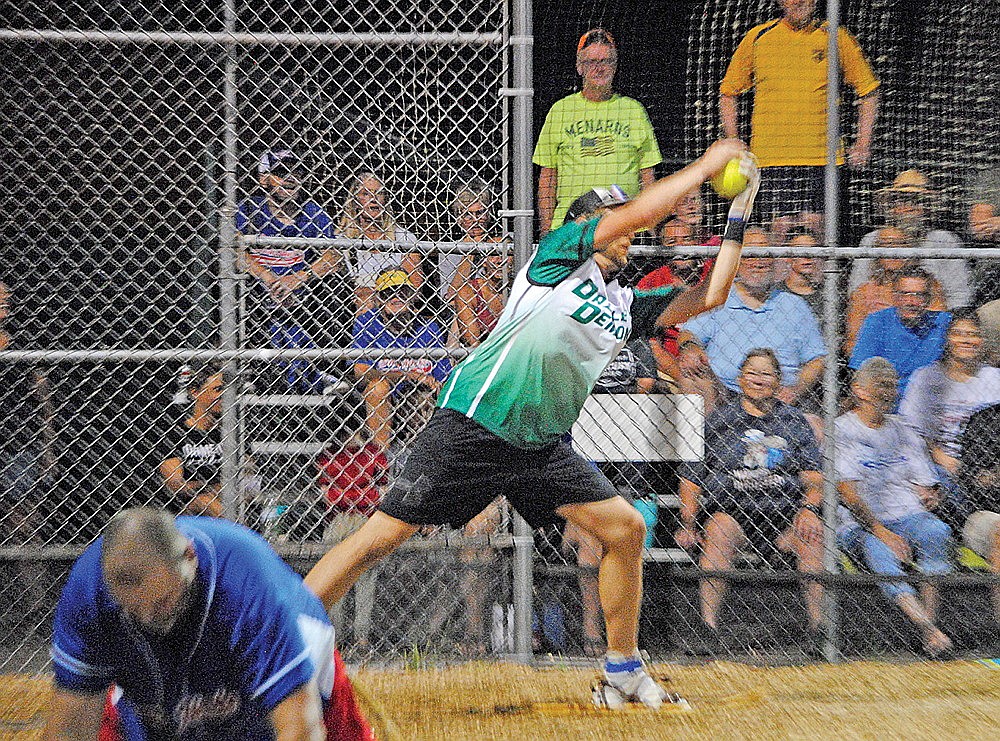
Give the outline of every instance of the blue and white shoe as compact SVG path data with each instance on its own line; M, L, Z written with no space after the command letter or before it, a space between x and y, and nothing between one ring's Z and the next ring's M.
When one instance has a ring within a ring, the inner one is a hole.
M618 709L628 702L640 703L650 709L659 710L666 701L688 704L682 698L673 696L660 686L658 682L648 674L641 658L636 656L620 658L607 658L604 665L603 681L593 687L593 698L596 706L611 709Z

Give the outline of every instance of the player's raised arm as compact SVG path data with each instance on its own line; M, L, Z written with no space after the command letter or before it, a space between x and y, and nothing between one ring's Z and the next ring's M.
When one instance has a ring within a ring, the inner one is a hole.
M746 150L746 145L738 139L725 139L713 143L702 156L681 170L657 181L643 191L632 201L605 213L595 230L594 245L595 252L599 252L622 237L631 237L635 232L653 227L673 211L678 201L687 193L700 185L723 169L730 160L741 156Z
M747 178L747 185L743 192L734 198L730 208L722 244L711 273L705 281L684 291L663 310L657 319L656 326L660 329L677 325L695 316L724 304L730 292L739 264L745 225L751 214L754 201L760 185L760 173L752 155L746 152L741 154L740 172Z

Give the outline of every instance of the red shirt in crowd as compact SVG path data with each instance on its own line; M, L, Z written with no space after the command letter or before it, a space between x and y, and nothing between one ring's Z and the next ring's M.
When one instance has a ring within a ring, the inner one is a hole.
M361 514L369 516L374 512L381 499L382 493L388 482L389 466L386 456L380 448L371 442L364 445L348 444L331 455L329 450L321 453L317 460L319 471L319 483L331 505L338 511Z

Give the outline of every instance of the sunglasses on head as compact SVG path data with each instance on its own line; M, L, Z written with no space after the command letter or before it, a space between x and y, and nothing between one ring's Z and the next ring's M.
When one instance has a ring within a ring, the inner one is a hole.
M610 33L603 29L598 28L588 31L582 35L578 43L577 52L579 52L591 45L599 43L617 47L613 37Z

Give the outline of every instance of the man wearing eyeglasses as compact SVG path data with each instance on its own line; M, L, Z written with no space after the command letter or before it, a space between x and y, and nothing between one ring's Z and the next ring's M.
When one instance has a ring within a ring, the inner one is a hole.
M859 332L849 363L850 369L857 370L869 358L880 356L889 359L899 376L899 398L903 397L912 372L937 360L943 351L947 326L952 315L948 312L928 310L932 297L932 277L925 269L915 266L901 270L893 284L893 307L876 312L866 317Z
M617 45L609 32L599 28L590 30L581 37L577 46L576 69L582 80L582 90L558 100L548 112L533 154L533 162L541 167L537 197L540 232L542 236L563 224L567 208L576 198L594 188L618 184L630 198L654 181L654 168L662 159L650 121L644 107L634 99L614 93L612 87L618 61Z

